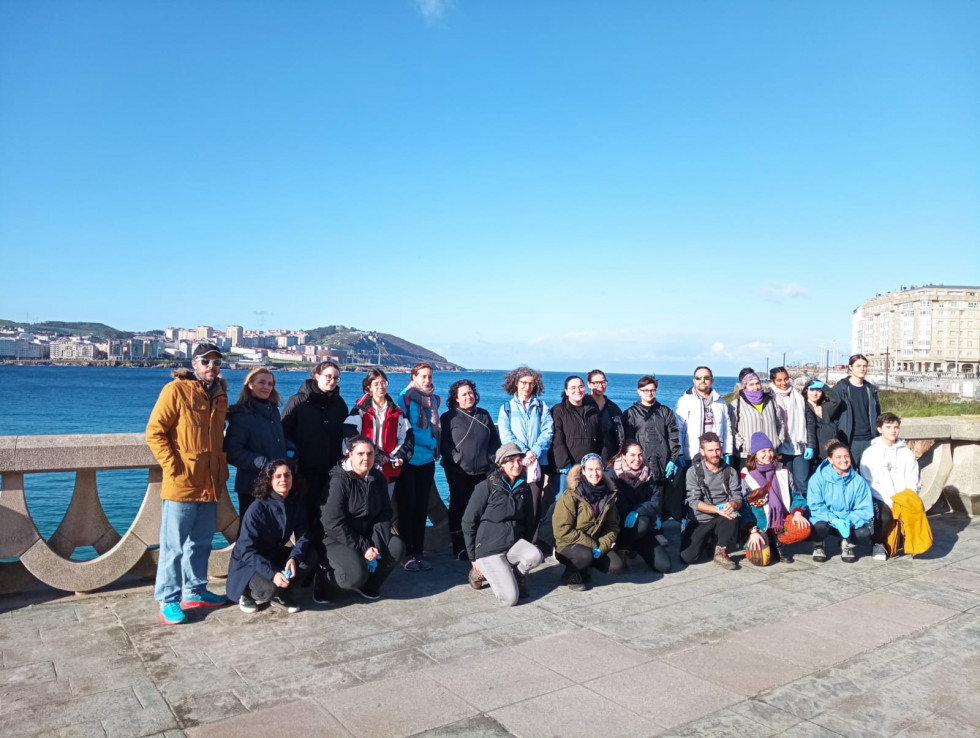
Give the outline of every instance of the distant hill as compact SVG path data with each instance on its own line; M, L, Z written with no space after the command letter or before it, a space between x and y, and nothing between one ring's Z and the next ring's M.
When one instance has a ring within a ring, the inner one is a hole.
M422 361L427 361L440 370L460 370L465 368L449 361L444 357L423 347L391 334L372 331L364 331L339 325L332 325L307 330L309 342L345 349L352 353L352 360L358 363L376 363L387 366L411 366Z
M122 331L101 323L52 321L45 321L38 323L28 323L5 320L0 319L0 327L17 328L29 332L52 332L62 335L89 336L119 340L131 339L135 334L131 332Z

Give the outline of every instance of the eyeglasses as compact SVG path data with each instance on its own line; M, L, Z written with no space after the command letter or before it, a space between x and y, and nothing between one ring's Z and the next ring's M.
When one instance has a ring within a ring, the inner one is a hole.
M376 380L370 383L370 387L384 387L388 386L388 382L384 380Z
M593 380L588 383L591 385L606 385L608 384L607 380Z
M655 393L657 392L657 388L642 388L638 390L638 391L645 394L650 393Z
M221 366L222 360L220 359L197 358L201 365L206 366L212 364L217 367Z
M712 379L712 375L695 375L694 378L695 381L709 381Z

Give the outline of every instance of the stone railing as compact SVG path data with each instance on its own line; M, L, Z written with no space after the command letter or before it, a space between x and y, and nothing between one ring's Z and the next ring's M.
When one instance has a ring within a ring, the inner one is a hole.
M127 574L150 578L155 574L160 525L160 490L163 474L141 434L95 434L91 435L0 436L0 559L18 559L14 561L0 561L0 595L20 592L40 582L69 592L87 592L109 585ZM108 521L99 497L96 474L99 470L149 469L149 479L138 511L128 530L121 536ZM63 519L49 540L44 540L29 512L25 491L31 473L75 472L74 492ZM429 516L436 526L427 530L427 546L440 547L448 543L446 508L436 492L430 499ZM239 518L228 494L218 502L217 531L233 543L238 538ZM209 577L226 576L232 545L213 551L209 561ZM92 546L99 556L86 562L70 559L76 547Z
M160 489L162 473L141 434L108 434L100 435L0 436L0 559L17 559L0 563L0 595L23 591L39 581L63 591L84 592L108 586L127 574L151 578L155 571L160 522ZM922 471L921 495L927 510L944 497L954 512L980 516L980 418L942 418L905 419L901 431L919 460ZM25 475L51 472L75 472L74 492L64 518L51 538L45 542L31 517L25 495ZM99 498L96 477L97 470L149 469L149 479L139 510L128 530L121 536L108 521ZM428 514L434 525L427 530L427 549L440 549L448 545L447 508L433 487ZM237 540L239 519L228 495L219 502L217 530L230 542ZM211 552L209 576L226 576L232 545ZM86 562L70 559L76 547L92 546L99 556Z
M980 516L980 416L955 417L908 418L902 421L901 433L920 462L921 482L920 495L927 510L943 497L952 511L973 517Z

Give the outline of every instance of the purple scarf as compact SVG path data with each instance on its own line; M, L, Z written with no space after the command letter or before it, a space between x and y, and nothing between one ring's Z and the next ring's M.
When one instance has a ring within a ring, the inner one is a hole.
M765 507L767 519L767 528L778 530L782 528L787 513L782 500L778 479L775 473L776 469L775 462L770 464L759 464L748 474L761 486L769 485L769 493Z

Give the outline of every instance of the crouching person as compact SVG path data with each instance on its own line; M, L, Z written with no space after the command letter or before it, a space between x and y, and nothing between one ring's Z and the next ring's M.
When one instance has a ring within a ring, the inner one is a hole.
M357 435L347 441L348 456L331 470L326 501L321 509L321 520L325 533L326 560L318 569L314 583L314 601L320 604L328 603L332 594L342 590L353 590L366 599L378 600L381 587L393 569L405 556L405 545L399 537L392 535L392 511L385 476L375 465L375 445L365 436Z
M686 479L688 505L694 516L685 529L680 554L683 561L688 564L693 564L700 558L703 551L713 540L714 546L713 562L722 567L731 571L739 566L727 556L728 548L736 538L739 530L740 510L742 506L741 483L738 472L723 460L722 447L719 436L713 432L706 432L699 439L700 452L693 460Z
M808 511L806 501L794 487L794 479L786 468L778 461L771 441L764 432L755 432L751 438L751 454L746 460L745 467L741 474L744 490L745 509L754 517L746 548L746 559L756 566L769 564L770 557L776 562L793 563L793 556L785 547L779 536L787 527L801 530L793 533L802 539L809 535L810 524L806 516Z
M552 520L556 546L556 559L565 566L564 578L570 590L583 591L588 590L591 580L589 568L595 568L604 573L619 574L624 571L624 562L620 555L612 550L620 529L620 519L616 504L615 484L604 475L602 459L598 454L590 453L583 457L580 464L569 469L566 489L556 502Z
M292 464L283 458L269 463L258 475L252 494L255 500L248 508L241 522L239 537L234 546L229 567L226 591L228 600L237 604L244 613L255 613L260 606L270 602L292 614L300 609L290 592L311 573L317 557L307 537L308 525L302 480L293 473ZM295 544L290 548L289 541L295 535Z
M529 541L534 535L536 524L532 492L527 480L523 462L524 454L515 443L506 443L496 451L494 459L498 468L476 486L463 514L462 531L465 547L472 566L469 576L470 585L479 590L487 582L500 604L510 606L516 605L519 597L526 596L526 578L530 570L543 563L543 556L539 548Z
M815 562L827 561L824 542L829 535L841 537L841 560L846 563L855 563L857 544L871 544L873 508L871 491L867 481L852 469L850 451L847 445L840 441L834 440L827 444L827 459L822 462L808 484L807 501L810 507L814 541L813 558Z

